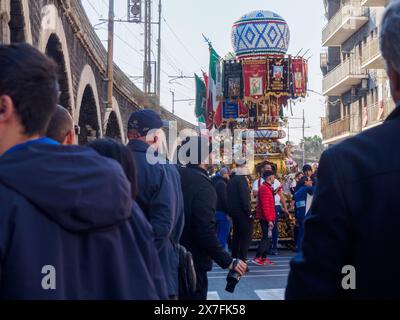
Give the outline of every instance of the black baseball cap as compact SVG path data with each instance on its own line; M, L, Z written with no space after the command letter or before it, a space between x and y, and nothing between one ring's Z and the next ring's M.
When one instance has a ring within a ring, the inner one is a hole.
M158 129L162 128L165 124L162 120L159 114L152 110L148 109L144 109L132 113L128 122L128 131L135 130L142 136L147 136L148 132L154 129Z

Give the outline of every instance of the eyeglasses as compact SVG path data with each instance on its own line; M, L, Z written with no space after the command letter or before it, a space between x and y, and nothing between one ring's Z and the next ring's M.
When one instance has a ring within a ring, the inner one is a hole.
M81 131L81 130L79 125L74 125L74 129L75 135L80 135Z

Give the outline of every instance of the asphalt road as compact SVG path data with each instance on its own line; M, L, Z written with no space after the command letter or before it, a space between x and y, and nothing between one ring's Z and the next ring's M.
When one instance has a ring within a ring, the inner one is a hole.
M212 271L208 273L209 285L208 300L283 300L285 288L287 283L287 279L289 271L289 263L294 254L293 252L285 250L281 250L278 256L268 256L274 262L274 266L258 266L250 262L249 265L250 271L237 285L234 294L229 293L225 291L227 271L222 269L215 265ZM249 256L254 257L254 252L250 252Z

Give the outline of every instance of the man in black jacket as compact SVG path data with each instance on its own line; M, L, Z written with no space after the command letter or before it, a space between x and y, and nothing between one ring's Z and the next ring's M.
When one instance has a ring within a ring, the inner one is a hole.
M336 299L341 298L364 299L400 299L400 277L398 268L400 261L398 250L400 224L398 190L400 178L400 133L400 1L393 1L388 7L383 19L380 39L383 57L386 61L392 94L397 106L382 125L372 128L325 151L321 159L318 174L318 183L310 215L305 221L305 231L301 254L291 262L291 271L286 292L286 299Z
M228 211L233 221L233 232L232 253L233 257L246 261L249 248L251 244L254 221L252 214L251 203L251 197L249 185L247 178L248 172L247 166L245 164L238 166L236 173L230 180L227 187L227 191L229 200L228 205Z
M215 217L217 200L217 194L206 170L210 151L205 155L201 156L201 149L208 149L208 142L207 138L192 137L191 141L197 140L194 146L188 153L193 152L198 154L192 158L189 154L189 158L194 160L186 162L187 167L178 169L181 176L185 213L185 226L180 243L192 253L197 277L197 289L194 295L182 298L186 300L206 300L207 296L208 286L207 272L212 269L212 259L223 269L233 269L233 259L221 246L216 235L216 221ZM242 261L239 260L235 270L243 275L245 273L247 265ZM186 143L190 143L189 139Z
M39 51L26 44L0 46L0 299L155 299L167 297L158 295L132 230L131 223L132 202L130 185L121 167L114 161L102 157L93 150L77 146L70 147L62 146L52 139L44 137L48 124L57 104L58 90L56 65Z

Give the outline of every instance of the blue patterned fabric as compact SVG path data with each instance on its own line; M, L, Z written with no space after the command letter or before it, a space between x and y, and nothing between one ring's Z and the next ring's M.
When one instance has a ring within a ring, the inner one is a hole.
M238 58L247 58L261 56L268 54L285 54L288 50L290 39L290 32L287 22L279 15L269 11L253 11L241 17L238 21L234 23L232 30L232 42L233 48Z

